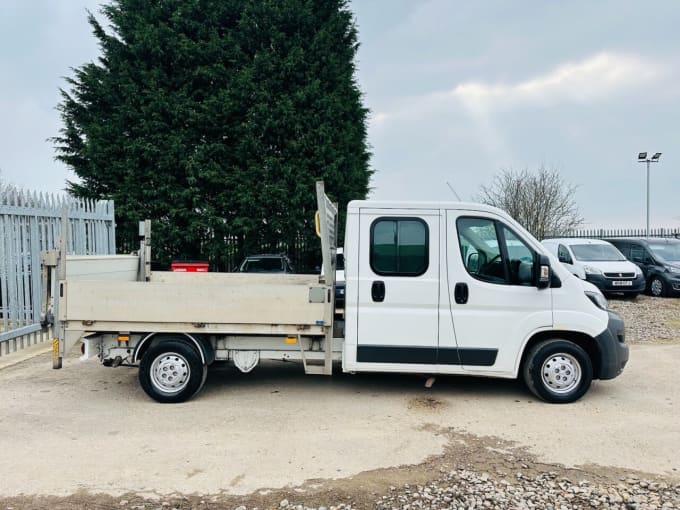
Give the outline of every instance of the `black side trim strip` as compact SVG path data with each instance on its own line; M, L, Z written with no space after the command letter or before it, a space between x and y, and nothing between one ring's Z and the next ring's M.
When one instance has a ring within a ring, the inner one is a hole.
M498 349L458 349L458 351L462 365L487 366L493 366L495 362L498 353Z
M413 347L372 346L360 346L357 347L357 362L395 363L430 364L436 364L437 348Z
M479 366L493 366L498 353L498 349L470 348L445 348L439 349L435 347L407 347L359 345L357 349L357 362L424 364L441 364Z

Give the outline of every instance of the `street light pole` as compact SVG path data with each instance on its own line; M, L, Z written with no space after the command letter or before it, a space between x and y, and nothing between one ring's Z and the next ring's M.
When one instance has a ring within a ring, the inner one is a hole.
M646 161L647 172L646 179L646 238L649 238L650 218L650 161L648 158Z
M662 153L658 152L653 155L649 158L647 152L640 152L638 155L638 162L645 162L646 164L647 175L646 176L646 230L645 232L646 238L649 238L650 222L650 163L658 163Z

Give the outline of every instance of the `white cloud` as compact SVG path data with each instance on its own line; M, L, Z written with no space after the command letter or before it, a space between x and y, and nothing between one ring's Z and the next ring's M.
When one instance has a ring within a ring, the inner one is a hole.
M514 83L486 83L482 81L464 82L447 91L437 91L424 95L405 98L391 111L375 112L371 126L378 129L393 120L410 120L463 108L476 117L489 114L493 111L524 106L569 103L588 103L612 97L617 94L629 92L664 78L664 67L660 62L644 59L638 56L605 52L593 55L579 62L563 64L545 74Z
M642 59L638 56L609 53L599 53L577 63L567 63L544 75L513 84L490 84L472 82L460 84L450 94L464 102L493 107L511 106L519 103L554 102L568 101L585 103L655 81L663 75L663 67L655 62Z

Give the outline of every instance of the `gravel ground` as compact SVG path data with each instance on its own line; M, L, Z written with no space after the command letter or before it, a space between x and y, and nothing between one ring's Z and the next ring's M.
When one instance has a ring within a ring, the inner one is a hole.
M657 298L640 294L636 299L621 299L609 298L610 308L616 311L623 317L626 328L626 341L632 343L673 343L680 342L680 298Z
M543 473L536 476L526 476L519 472L511 479L493 479L486 473L478 473L462 469L449 473L446 478L431 482L425 486L405 487L381 498L376 504L376 510L408 509L485 509L532 508L548 510L565 510L589 508L610 509L663 509L680 508L680 484L675 486L633 478L623 479L617 484L602 485L583 480L576 483L553 472Z

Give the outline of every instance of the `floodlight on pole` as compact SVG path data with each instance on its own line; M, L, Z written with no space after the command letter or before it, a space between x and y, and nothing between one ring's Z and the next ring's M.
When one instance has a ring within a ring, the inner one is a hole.
M647 152L639 152L638 155L638 162L642 163L646 163L646 171L647 169L646 182L646 237L649 238L650 212L650 163L658 163L660 158L662 154L661 152L657 152L649 158Z

